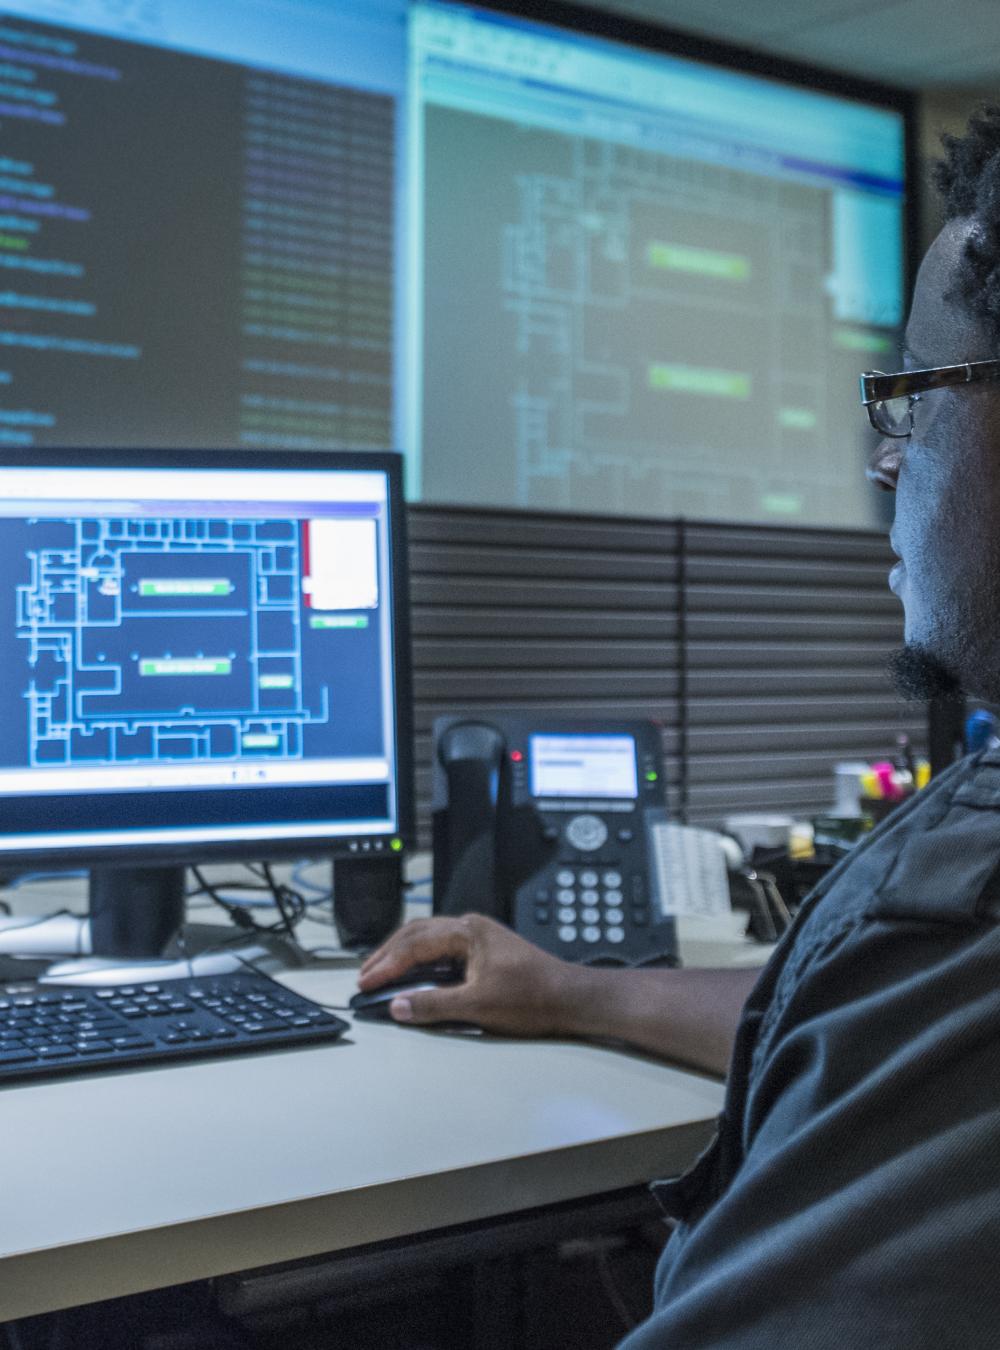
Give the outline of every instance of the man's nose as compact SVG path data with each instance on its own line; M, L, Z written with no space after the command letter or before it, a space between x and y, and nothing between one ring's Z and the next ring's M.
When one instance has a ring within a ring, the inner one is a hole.
M880 440L871 455L866 471L866 476L870 482L883 491L896 491L897 484L904 446L900 438L887 438Z

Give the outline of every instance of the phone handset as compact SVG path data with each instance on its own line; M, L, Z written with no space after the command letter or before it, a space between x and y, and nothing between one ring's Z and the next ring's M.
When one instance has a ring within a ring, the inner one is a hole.
M489 723L457 722L445 729L437 741L437 758L447 782L448 809L434 812L434 912L456 916L473 910L506 919L506 907L498 891L497 852L502 777L506 743L500 731Z

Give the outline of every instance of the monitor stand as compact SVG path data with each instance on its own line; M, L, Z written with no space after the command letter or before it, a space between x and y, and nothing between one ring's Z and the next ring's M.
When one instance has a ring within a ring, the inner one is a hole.
M183 866L114 866L100 865L90 868L89 879L90 948L92 955L101 956L152 959L162 956L168 944L183 924L185 912L185 870Z
M185 913L185 867L97 865L89 872L89 911L86 916L63 909L44 918L14 916L0 919L0 954L16 957L50 957L57 956L147 960L160 958L182 926Z
M303 964L306 958L294 942L279 933L245 934L245 941L235 945L232 938L240 933L230 925L185 925L185 867L99 865L90 870L89 889L90 913L86 916L64 912L39 920L16 917L0 919L0 966L9 958L38 964L38 971L22 966L0 971L2 979L35 978L48 968L43 978L58 983L114 983L144 979L165 979L243 969L249 965L270 971ZM47 964L58 957L68 958L51 967Z

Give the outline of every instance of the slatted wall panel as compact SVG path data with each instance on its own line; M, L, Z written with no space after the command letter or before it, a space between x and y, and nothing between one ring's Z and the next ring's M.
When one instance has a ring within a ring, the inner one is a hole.
M892 751L897 733L905 729L920 747L925 743L925 712L898 702L883 670L888 652L901 641L901 607L885 586L891 555L883 537L874 533L610 519L414 506L410 510L417 785L421 841L427 844L432 721L438 713L482 713L498 708L549 713L645 716L664 721L671 806L697 822L718 823L729 812L742 810L819 811L832 806L832 766L838 759L879 757Z
M686 523L683 527L685 590L687 816L691 821L718 822L731 810L774 810L805 814L829 808L833 800L832 766L837 760L889 757L902 730L921 748L927 743L924 706L902 704L891 688L885 670L886 657L902 640L901 606L886 586L893 558L884 535L864 532L761 528Z
M409 512L418 814L421 843L429 842L431 727L435 716L445 713L482 714L494 709L579 715L654 717L664 721L668 765L676 775L679 671L677 526L671 523L413 506Z

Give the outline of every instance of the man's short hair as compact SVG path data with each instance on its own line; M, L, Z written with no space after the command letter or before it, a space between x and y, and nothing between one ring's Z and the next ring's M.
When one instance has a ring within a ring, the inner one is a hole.
M1000 106L984 105L973 114L963 136L942 135L944 158L934 167L934 182L942 198L946 220L969 216L975 224L955 275L955 290L971 311L984 320L989 333L1000 343Z

